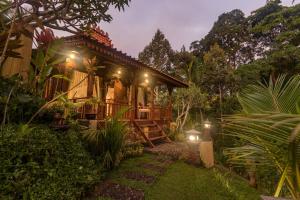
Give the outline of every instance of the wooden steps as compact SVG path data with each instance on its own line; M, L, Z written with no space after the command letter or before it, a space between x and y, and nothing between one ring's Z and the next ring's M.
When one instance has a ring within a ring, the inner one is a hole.
M152 148L156 146L155 145L154 142L161 141L171 142L171 141L163 130L155 121L151 120L134 120L134 124L139 134L141 134L143 137L149 144Z

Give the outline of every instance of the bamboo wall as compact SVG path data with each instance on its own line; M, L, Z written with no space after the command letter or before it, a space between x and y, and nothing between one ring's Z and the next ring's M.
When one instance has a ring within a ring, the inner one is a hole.
M3 65L1 73L2 76L6 77L10 77L16 74L21 74L21 77L22 75L24 81L28 81L28 75L32 53L32 38L26 37L25 35L21 35L20 38L22 47L19 48L15 51L18 52L23 57L21 58L7 58Z

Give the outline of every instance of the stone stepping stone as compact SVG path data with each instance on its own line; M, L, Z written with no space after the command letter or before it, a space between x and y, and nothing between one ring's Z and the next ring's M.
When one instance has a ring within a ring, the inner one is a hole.
M95 191L93 196L103 197L110 198L116 200L143 200L145 199L144 192L141 190L136 189L126 186L115 183L109 182L111 181L106 181L97 186L96 185Z
M167 168L160 166L149 163L143 163L138 166L142 167L146 169L149 169L153 171L157 172L161 175L164 174Z
M156 178L153 176L147 175L143 173L137 172L133 172L127 171L129 172L126 172L122 175L126 178L132 180L145 182L147 184L151 184L155 182Z
M164 165L168 166L174 163L175 161L168 157L157 157L155 160L159 162Z

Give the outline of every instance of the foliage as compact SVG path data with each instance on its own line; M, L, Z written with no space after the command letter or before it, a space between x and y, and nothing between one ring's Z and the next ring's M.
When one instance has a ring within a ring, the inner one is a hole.
M175 52L175 53L171 60L174 66L174 73L181 77L189 83L199 83L202 77L201 65L200 60L191 53L187 51L186 50L184 46L179 52Z
M72 130L66 133L62 132L53 132L44 126L38 126L31 128L24 128L28 131L22 131L16 127L12 126L6 126L1 128L0 145L0 170L0 199L77 199L81 197L91 185L100 179L99 171L91 157L85 149L83 144L79 137L78 132Z
M206 94L202 93L201 89L193 84L192 84L187 88L182 88L175 90L177 91L173 93L173 101L174 109L176 110L177 114L176 122L178 131L183 131L183 129L185 125L191 108L196 107L200 109L204 109L206 105Z
M219 94L223 96L226 93L231 91L232 89L231 85L233 77L232 78L233 71L231 67L227 64L227 58L225 54L225 51L217 44L213 44L215 45L211 46L210 50L204 54L203 61L204 59L203 73L202 77L201 82L202 87L210 94Z
M17 76L15 76L9 79L0 78L0 120L3 121L5 115L5 123L17 123L27 121L33 114L38 108L44 104L45 100L37 96L33 95L29 89L21 82Z
M285 185L294 199L299 199L300 184L299 151L300 147L299 128L300 121L299 116L299 111L300 99L299 95L300 89L300 76L298 75L288 79L284 76L280 76L274 83L271 78L268 84L252 85L248 87L242 92L238 96L239 101L243 109L243 113L226 117L226 133L243 141L244 145L228 149L224 152L230 157L229 161L234 164L250 166L257 165L265 166L276 169L280 176L277 187L275 192L275 196L279 196L280 192Z
M164 72L170 72L172 67L171 60L170 60L173 54L173 51L169 42L165 37L165 35L159 30L158 29L149 45L146 46L142 52L140 52L139 56L139 60L148 65L154 68Z
M31 70L29 74L29 82L28 80L29 85L32 90L36 95L43 96L45 91L45 87L47 82L50 78L63 79L68 81L69 79L65 76L61 74L57 71L55 72L54 70L57 65L65 61L65 57L58 54L59 50L60 49L62 45L62 41L60 40L55 40L51 42L47 45L48 46L38 48L38 49L31 61Z
M73 1L67 0L60 0L55 2L51 1L43 1L38 3L34 2L24 2L22 1L17 4L11 4L6 8L2 12L6 14L10 13L13 9L17 8L18 15L16 21L20 22L19 28L30 24L33 28L40 27L45 27L72 32L75 32L84 28L88 25L93 25L102 21L106 21L108 22L112 20L111 15L107 13L110 7L114 7L120 10L124 10L125 6L129 4L130 0L92 0L84 1L77 0ZM19 30L15 30L16 32Z
M218 19L214 24L212 28L208 34L201 40L192 42L191 47L192 52L199 57L202 58L206 52L210 50L211 46L217 44L226 52L224 52L229 61L228 64L235 68L241 64L248 63L254 59L254 42L248 28L248 21L246 17L245 19L244 13L240 10L235 9L230 12L221 14Z
M139 142L134 142L126 141L124 147L122 149L122 154L124 158L128 158L132 157L141 156L143 153L144 148L143 144L142 144Z
M103 129L97 130L89 130L84 133L84 138L90 143L90 147L94 154L100 158L105 168L110 170L114 168L114 167L118 165L122 157L122 149L124 145L126 135L128 131L126 123L119 121L118 115L114 117L105 120L105 125ZM120 117L122 115L119 113Z

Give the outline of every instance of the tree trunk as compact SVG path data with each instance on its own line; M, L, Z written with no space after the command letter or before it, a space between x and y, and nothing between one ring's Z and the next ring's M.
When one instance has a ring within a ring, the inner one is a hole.
M189 113L190 108L190 104L188 104L186 109L184 113L184 118L182 122L180 127L180 131L182 131L187 119L187 117Z

